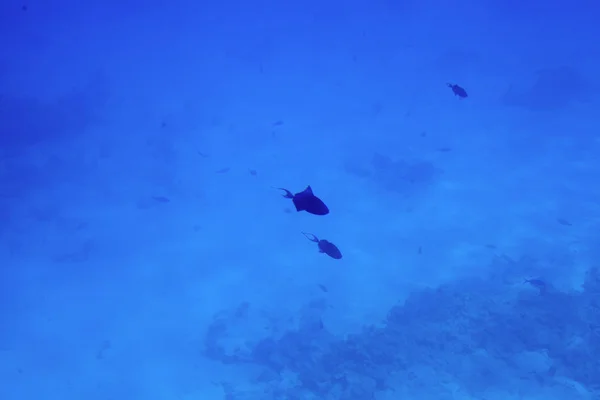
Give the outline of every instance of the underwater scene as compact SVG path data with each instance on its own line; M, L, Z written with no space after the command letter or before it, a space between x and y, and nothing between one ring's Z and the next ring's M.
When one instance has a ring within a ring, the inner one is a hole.
M592 1L440 0L221 0L5 0L0 3L0 400L600 400L600 3Z

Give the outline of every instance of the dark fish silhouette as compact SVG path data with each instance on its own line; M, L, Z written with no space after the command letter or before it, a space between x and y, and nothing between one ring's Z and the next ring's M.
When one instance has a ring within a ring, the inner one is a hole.
M572 226L572 223L569 221L563 218L558 218L557 221L560 224L566 226Z
M157 202L162 203L166 203L170 202L170 199L166 197L162 196L152 196L152 199Z
M461 98L466 98L469 96L468 95L465 89L460 86L455 84L447 83L447 86L452 89L453 93L457 96Z
M539 290L540 294L542 294L546 292L547 286L545 282L540 279L535 278L533 279L525 279L523 283L526 283L531 285Z
M302 232L303 235L309 240L318 244L319 253L323 253L335 259L342 259L342 254L338 247L332 243L326 240L319 240L314 234Z
M311 214L318 215L325 215L329 213L329 210L322 200L315 196L310 186L308 186L304 191L294 194L292 194L289 190L282 188L276 188L284 191L283 197L286 198L292 199L295 207L298 212L302 211L306 211Z

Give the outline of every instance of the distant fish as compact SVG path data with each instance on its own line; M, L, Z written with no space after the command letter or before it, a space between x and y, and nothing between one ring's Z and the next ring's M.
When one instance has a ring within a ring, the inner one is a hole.
M218 173L216 174L222 174L226 173L230 171L230 168L229 167L225 167L220 169L214 172Z
M509 256L505 254L501 254L500 257L502 259L507 263L511 264L515 264L517 262L514 259Z
M540 293L544 293L546 290L547 286L545 282L543 280L534 278L532 279L525 279L523 283L527 283L534 287L538 289Z
M462 98L466 98L469 96L468 95L465 89L460 86L455 84L447 83L447 86L452 90L455 95L462 99Z
M276 120L278 121L275 121L272 125L276 127L278 126L282 126L284 123L284 122L280 120Z
M162 203L166 203L170 202L170 199L166 197L162 196L152 196L152 199L157 202Z
M310 233L301 232L309 240L318 244L319 253L323 253L335 259L342 259L342 254L338 247L332 243L326 240L320 240L314 235Z
M107 351L111 349L111 344L110 340L104 340L99 347L96 353L96 359L100 360L104 359L105 356Z
M285 198L292 199L293 203L295 207L298 212L302 211L306 211L311 214L318 215L326 215L330 212L328 208L323 201L314 195L312 190L309 185L304 191L294 194L292 194L289 190L282 188L276 188L283 191L284 191L283 197Z
M322 284L318 284L318 286L322 291L326 293L328 292L328 288L324 285Z
M569 221L563 218L558 218L557 221L560 224L564 226L572 226L572 223Z

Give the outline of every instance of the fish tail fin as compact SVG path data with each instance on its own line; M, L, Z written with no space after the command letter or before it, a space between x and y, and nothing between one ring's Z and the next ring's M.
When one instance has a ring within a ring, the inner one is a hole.
M314 234L305 232L301 232L307 239L313 242L319 243L319 239Z
M294 195L288 190L284 188L274 187L272 188L280 190L284 192L282 195L284 198L293 199L294 197Z

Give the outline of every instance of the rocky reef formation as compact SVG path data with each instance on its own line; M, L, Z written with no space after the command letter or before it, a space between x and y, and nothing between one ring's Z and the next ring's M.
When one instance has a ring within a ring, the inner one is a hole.
M288 329L272 329L269 336L257 339L243 338L243 328L234 333L247 318L248 302L234 310L218 314L206 333L204 354L217 362L238 364L249 371L249 379L260 386L259 394L237 389L233 383L223 383L227 399L337 399L341 400L376 399L388 392L399 396L412 390L448 392L454 384L474 396L483 396L487 391L513 384L526 391L545 386L573 394L583 392L590 394L600 388L600 321L600 269L594 268L588 271L582 291L563 292L544 282L543 291L539 282L508 283L506 278L471 279L413 293L401 304L393 306L382 323L376 326L365 326L361 331L341 336L331 333L323 316L327 300L318 299L302 308L297 323L290 323ZM508 261L495 259L496 268L504 262L509 270Z

